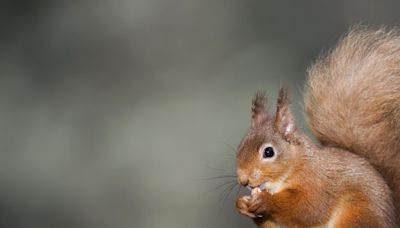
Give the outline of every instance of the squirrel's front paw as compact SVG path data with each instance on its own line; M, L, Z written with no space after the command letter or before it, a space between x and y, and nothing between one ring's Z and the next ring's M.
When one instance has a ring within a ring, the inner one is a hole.
M267 213L267 205L266 199L263 198L264 194L269 194L265 192L263 192L252 196L249 201L247 205L248 205L248 207L247 209L249 213L253 214L257 217L262 217L266 215Z
M259 188L256 188L252 190L251 196L245 196L238 198L237 202L236 203L236 207L239 212L239 213L243 214L252 218L257 218L265 216L267 213L267 205L266 201L268 201L265 197L268 193L264 191L263 193Z
M249 209L249 202L251 201L251 197L249 196L243 196L239 198L238 198L236 202L236 207L239 213L240 213L247 216L252 218L256 218L256 216L255 214L250 212Z

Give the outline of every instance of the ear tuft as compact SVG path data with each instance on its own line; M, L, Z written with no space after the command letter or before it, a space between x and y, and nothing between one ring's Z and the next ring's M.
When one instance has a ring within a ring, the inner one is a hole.
M286 85L282 85L280 89L278 95L277 102L278 110L280 107L283 108L283 106L288 106L290 103L290 101L288 93L288 89Z
M295 133L297 129L293 116L290 109L290 101L288 93L288 90L286 86L282 86L279 91L277 102L277 108L275 120L275 127L278 132L289 142L293 141L295 138Z
M252 106L251 110L252 114L252 126L256 126L256 125L261 123L267 119L266 102L267 102L266 97L264 92L257 92L252 101Z

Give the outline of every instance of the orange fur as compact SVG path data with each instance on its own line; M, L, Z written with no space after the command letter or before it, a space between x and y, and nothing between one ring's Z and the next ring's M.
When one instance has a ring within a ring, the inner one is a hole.
M259 227L278 227L282 225L292 227L397 227L391 187L396 205L399 208L400 196L399 161L400 137L400 37L395 32L375 31L358 29L350 32L333 51L321 58L310 68L305 101L305 106L309 124L314 134L323 146L316 145L297 128L290 110L288 96L285 89L281 89L278 98L276 114L271 117L265 109L265 102L259 93L253 101L252 125L238 148L237 163L238 182L257 190L265 187L266 190L239 198L236 205L239 212L252 218ZM264 157L263 150L267 147L272 147L275 154L271 157Z
M382 29L376 30L359 29L350 32L329 55L321 58L310 68L305 101L305 106L309 125L317 139L323 144L343 148L368 159L384 177L393 192L393 196L399 225L400 223L400 88L400 35L396 30L388 31Z

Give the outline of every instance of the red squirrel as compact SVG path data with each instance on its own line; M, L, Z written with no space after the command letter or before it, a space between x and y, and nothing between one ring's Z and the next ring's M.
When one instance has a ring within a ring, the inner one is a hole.
M290 101L287 89L281 88L278 95L276 114L271 116L267 110L265 96L257 93L252 103L251 126L238 148L237 159L237 177L239 183L252 189L251 195L239 197L236 202L237 211L251 218L260 227L399 227L400 220L400 33L395 30L356 28L349 31L333 50L319 57L309 69L304 98L304 104L307 122L318 143L313 142L297 126L290 109Z

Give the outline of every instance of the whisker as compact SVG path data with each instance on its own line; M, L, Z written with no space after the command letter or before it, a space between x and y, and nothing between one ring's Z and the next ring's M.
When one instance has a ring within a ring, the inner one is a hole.
M236 198L240 197L239 196L240 191L242 187L243 186L239 185L236 195Z
M226 142L224 141L223 143L230 149L233 151L236 151L236 149L232 146Z
M222 204L224 197L225 199L226 194L230 191L228 190L232 188L231 187L235 185L237 183L231 183L230 185L225 187L224 189L220 194L220 201Z
M217 186L216 187L209 190L202 194L202 196L204 196L211 192L213 192L223 187L224 186L229 185L227 184L231 184L237 181L235 180L232 180L225 182Z
M208 168L218 171L226 172L227 170L226 169L218 168L213 167L208 165L203 165L207 168Z
M212 180L226 178L236 178L236 175L220 175L222 176L218 176L206 178L201 178L198 180Z
M229 154L234 156L235 158L236 156L236 149L226 142L223 142L225 146L229 149L230 149L230 150Z
M232 191L237 185L237 183L235 183L231 185L226 189L225 189L224 193L225 193L222 200L221 211L224 208L226 200L227 200Z
M212 167L208 165L204 165L205 167L218 171L220 171L222 175L220 176L228 177L236 178L236 172L234 170L230 169L230 170L219 168ZM209 178L200 178L200 180L211 179L215 178L213 177ZM218 177L219 177L219 176L215 176Z

